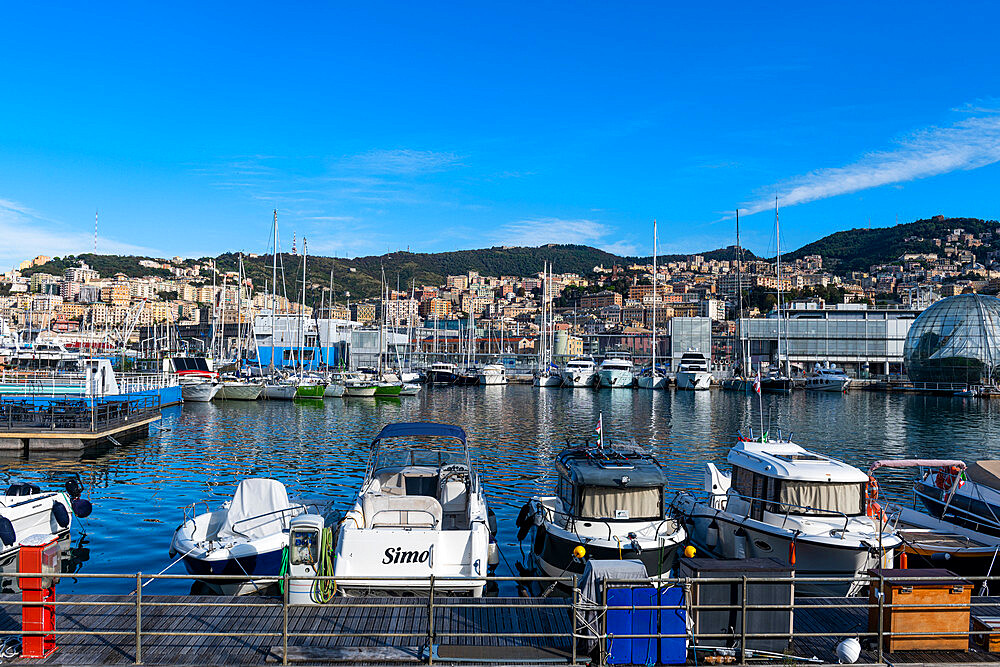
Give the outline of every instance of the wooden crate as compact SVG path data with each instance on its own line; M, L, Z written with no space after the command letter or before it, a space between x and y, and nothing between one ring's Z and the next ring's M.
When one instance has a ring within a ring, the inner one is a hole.
M978 644L982 645L985 650L989 652L1000 652L1000 617L996 616L978 616L972 615L972 630L977 633L987 633L985 634L976 634L972 640Z
M968 632L970 625L970 607L972 584L945 569L882 569L868 571L873 577L884 577L883 631L885 636L885 649L890 652L912 650L969 650L969 635L944 635L939 633ZM878 582L873 582L869 589L869 632L878 632ZM948 577L940 581L920 581L919 577ZM901 636L896 633L921 633ZM947 608L941 605L960 605Z

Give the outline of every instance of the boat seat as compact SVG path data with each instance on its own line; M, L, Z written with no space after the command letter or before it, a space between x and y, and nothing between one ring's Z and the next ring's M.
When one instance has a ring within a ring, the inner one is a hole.
M462 529L468 529L468 495L466 483L453 478L441 485L440 498L444 516L443 528L447 530Z
M437 529L441 527L443 516L443 510L437 499L429 496L405 496L367 493L362 496L362 510L367 528L390 527Z

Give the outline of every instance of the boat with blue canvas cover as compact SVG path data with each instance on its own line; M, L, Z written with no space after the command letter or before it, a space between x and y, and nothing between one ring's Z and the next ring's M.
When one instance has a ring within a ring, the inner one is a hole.
M217 509L193 516L187 516L194 506L185 509L184 521L174 533L170 547L170 558L181 557L188 572L194 576L225 575L232 579L205 581L208 586L225 594L244 594L258 591L277 580L281 574L283 550L288 546L290 520L294 517L308 512L318 513L315 508L290 502L284 484L274 479L254 478L241 481L232 499L224 503Z

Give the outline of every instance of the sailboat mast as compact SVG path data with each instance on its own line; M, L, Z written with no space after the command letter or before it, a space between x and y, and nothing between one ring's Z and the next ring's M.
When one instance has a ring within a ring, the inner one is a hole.
M302 296L299 311L299 331L298 342L299 372L300 378L304 373L304 312L306 297L307 249L307 241L305 236L303 239L303 247L302 264L303 268L302 287Z
M654 230L653 275L652 283L653 291L652 326L652 365L651 374L653 379L654 389L657 376L656 369L656 349L657 345L656 336L656 304L658 295L657 292L657 222L654 218Z
M276 331L275 324L276 302L277 252L278 254L278 238L277 215L276 209L273 210L273 244L271 294L271 344L270 367L270 374L274 376L274 358L276 347Z
M779 369L782 367L781 344L781 309L782 305L781 284L780 241L779 212L778 214L778 199L776 196L775 201L776 252L777 300L777 315L778 319L777 326L778 361ZM789 375L786 358L784 365L786 367L785 374Z
M739 208L736 211L736 251L735 255L736 265L735 269L736 277L737 304L736 323L736 328L737 340L740 347L740 357L741 371L745 376L748 371L746 365L746 358L743 341L741 320L742 316L742 259L739 230Z

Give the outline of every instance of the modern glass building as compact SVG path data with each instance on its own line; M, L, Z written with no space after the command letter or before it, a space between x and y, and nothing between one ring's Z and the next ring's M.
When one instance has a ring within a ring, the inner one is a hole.
M683 354L689 350L694 349L703 353L707 358L711 358L712 350L712 320L707 317L673 317L669 322L669 333L671 362L670 367L676 370Z
M970 293L947 298L937 302L924 311L914 322L905 341L904 356L908 377L915 382L979 384L994 384L1000 375L1000 298Z

